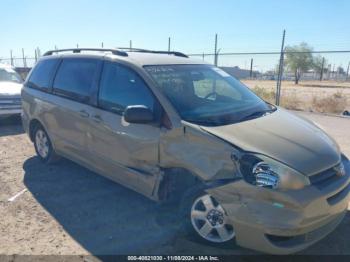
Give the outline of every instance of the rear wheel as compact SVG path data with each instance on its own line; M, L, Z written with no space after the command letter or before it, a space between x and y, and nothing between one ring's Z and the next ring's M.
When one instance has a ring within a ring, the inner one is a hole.
M228 217L222 206L212 196L201 190L199 190L184 199L182 206L182 218L184 222L185 229L188 234L195 235L197 239L213 243L225 243L231 240L235 237L235 232L233 226L228 223Z
M35 127L34 134L34 144L36 152L41 161L45 163L51 163L55 162L58 158L58 156L57 155L53 149L52 144L44 128L39 125Z

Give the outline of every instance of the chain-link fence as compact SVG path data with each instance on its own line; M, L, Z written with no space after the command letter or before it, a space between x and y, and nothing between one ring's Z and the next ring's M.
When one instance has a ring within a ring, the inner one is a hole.
M215 53L197 53L189 54L190 57L202 60L212 64L216 64L221 68L231 75L239 79L260 96L271 103L278 104L289 109L313 111L339 114L345 111L350 111L350 78L349 74L350 58L350 51L334 51L330 50L324 51L305 51L304 53L306 58L312 58L312 61L302 61L300 66L293 66L292 54L303 54L303 51L299 52L288 51L287 49L283 49L283 54L281 57L281 52L250 52L230 53L217 51ZM33 56L29 56L22 50L21 55L14 56L11 51L11 57L0 57L0 63L11 64L25 77L29 70L36 62L40 56L40 50L36 49ZM280 84L280 92L277 87ZM307 62L307 66L302 64ZM170 42L168 48L170 51Z

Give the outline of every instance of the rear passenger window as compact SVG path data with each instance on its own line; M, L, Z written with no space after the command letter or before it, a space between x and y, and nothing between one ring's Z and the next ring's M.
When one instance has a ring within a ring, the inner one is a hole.
M124 112L127 106L132 105L146 105L150 110L154 111L155 100L153 95L144 82L133 70L117 64L108 62L105 62L100 86L99 97L99 106L104 109L120 114Z
M34 88L46 91L49 89L50 82L58 61L57 59L48 59L50 60L45 60L41 61L34 67L33 72L32 72L28 81L28 86Z
M98 65L99 60L89 59L64 59L61 64L56 75L53 86L54 93L82 102L86 102L89 100L90 92L96 78L97 71Z

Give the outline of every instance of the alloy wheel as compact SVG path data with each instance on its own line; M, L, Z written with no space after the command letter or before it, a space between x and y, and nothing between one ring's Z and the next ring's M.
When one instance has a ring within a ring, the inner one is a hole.
M196 231L200 236L208 241L212 242L221 243L226 242L234 238L235 234L233 226L227 223L227 216L225 211L221 205L211 196L208 193L196 199L193 204L191 210L191 221L193 226Z
M49 145L48 138L46 134L43 130L39 129L38 129L35 135L35 141L37 150L39 155L44 159L48 157L49 151Z

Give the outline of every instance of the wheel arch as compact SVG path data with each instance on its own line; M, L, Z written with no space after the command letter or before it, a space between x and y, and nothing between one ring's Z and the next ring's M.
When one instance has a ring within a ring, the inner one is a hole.
M158 195L158 199L164 202L179 202L185 193L191 189L191 188L196 187L200 185L205 185L205 183L200 177L189 170L185 168L180 168L167 168L163 169L163 177L160 183L159 188L157 193Z
M37 119L31 119L29 125L29 137L32 142L34 141L34 134L35 128L38 126L42 126L43 128L43 126L39 120Z

